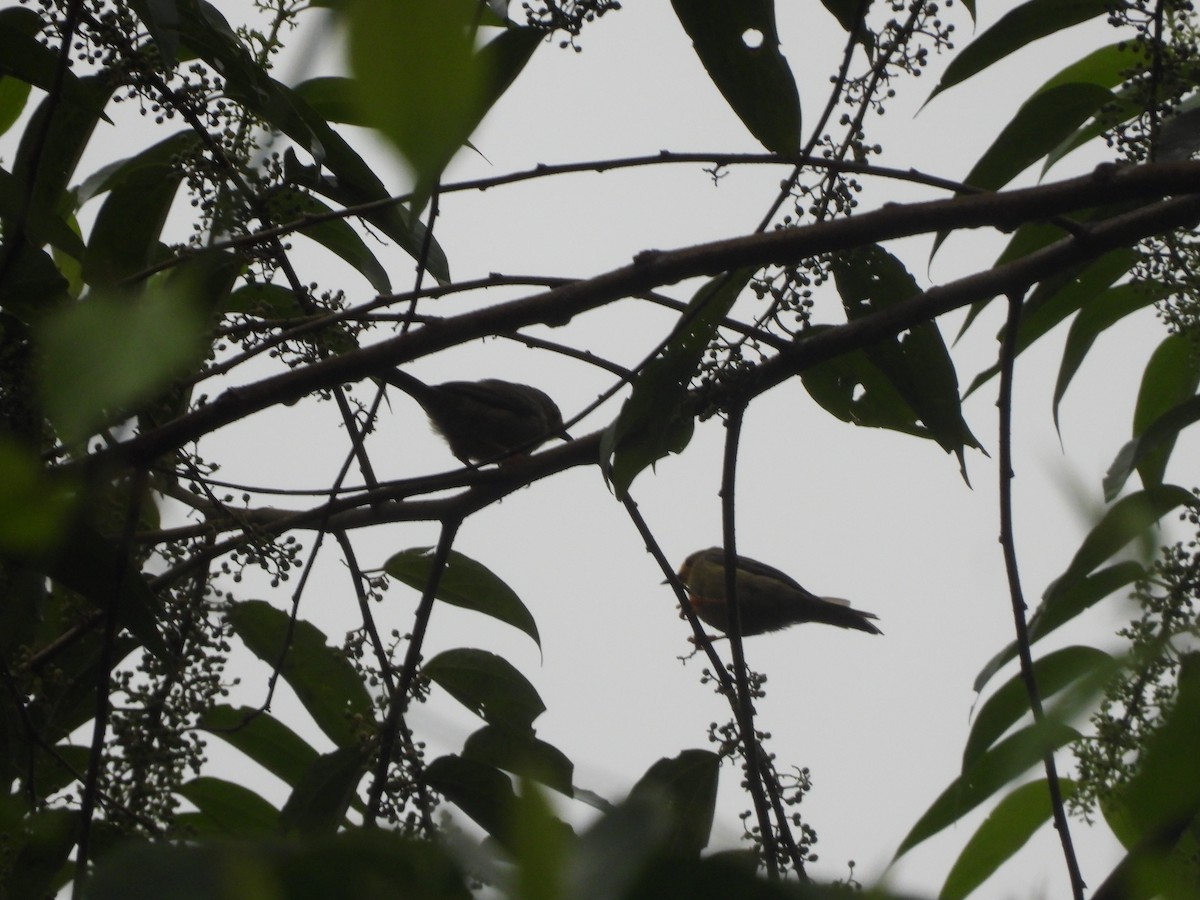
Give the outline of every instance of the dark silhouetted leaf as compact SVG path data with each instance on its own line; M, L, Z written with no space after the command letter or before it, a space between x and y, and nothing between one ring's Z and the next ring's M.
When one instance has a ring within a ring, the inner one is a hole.
M782 154L795 154L799 151L801 123L800 102L794 77L781 51L772 0L742 0L734 4L722 0L672 0L672 5L706 70L731 107L754 137L770 151Z
M374 720L374 710L370 697L357 672L341 652L328 646L325 635L313 625L299 619L289 626L289 616L263 601L245 601L231 605L227 614L230 624L249 649L272 668L276 666L321 730L340 747L358 747L359 727ZM290 644L284 647L290 631Z
M242 838L276 834L279 823L279 811L259 795L242 785L212 777L202 776L188 781L178 788L177 793L197 807L199 814L188 817L188 824L201 835L222 835Z
M532 723L546 708L535 689L517 669L501 657L482 650L461 648L442 652L422 666L422 673L491 725L515 729L528 729Z
M197 727L208 731L237 749L290 786L294 787L317 760L319 753L291 729L268 713L248 707L233 707L226 705L218 705L203 711L197 722Z
M651 801L664 804L671 820L670 835L664 842L666 849L676 856L697 857L708 844L715 810L721 758L707 750L692 749L683 751L675 758L663 758L654 763L634 786L630 793L630 799L646 798Z
M310 837L334 833L343 823L347 810L354 799L357 787L369 765L369 756L361 746L345 746L318 758L302 777L289 797L280 814L280 824L284 831Z
M451 605L480 612L513 626L530 636L540 648L540 637L533 616L514 591L494 573L482 564L456 551L451 551L436 591L437 599ZM383 567L387 574L422 593L429 581L431 565L433 561L433 548L423 547L402 551L389 558Z

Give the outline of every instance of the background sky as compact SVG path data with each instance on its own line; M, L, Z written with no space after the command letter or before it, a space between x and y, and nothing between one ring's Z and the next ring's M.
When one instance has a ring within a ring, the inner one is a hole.
M997 534L994 383L966 402L967 422L992 455L968 454L969 488L955 461L931 442L848 426L823 413L794 378L759 399L746 414L738 476L738 550L786 570L816 593L839 595L878 615L883 637L811 625L747 640L750 667L770 675L757 715L779 768L808 767L815 784L800 811L821 836L811 874L822 879L844 877L850 859L865 885L879 880L907 830L956 775L970 721L976 672L1012 637L1011 615ZM705 660L681 664L690 631L624 512L593 467L567 472L524 489L466 521L456 546L506 579L531 609L542 635L542 652L524 635L488 618L437 605L425 656L453 646L483 647L507 658L534 683L549 708L535 726L576 763L576 784L616 800L659 758L706 745L709 723L729 720L728 704L699 682ZM583 31L581 54L545 45L472 139L480 153L461 152L446 182L559 163L660 151L761 151L709 81L666 2L632 2ZM626 264L639 250L677 248L752 231L773 198L784 168L733 169L716 186L699 165L556 177L443 199L436 231L457 280L489 273L589 276ZM1062 327L1018 359L1015 428L1017 548L1030 603L1066 567L1098 506L1101 476L1129 431L1139 372L1164 332L1150 314L1100 339L1063 404L1061 444L1052 423L1050 400L1064 331ZM1040 42L940 97L917 115L946 59L935 58L922 78L898 82L886 116L868 118L868 140L883 144L882 164L961 178L1032 90L1068 63L1114 38L1100 25ZM231 481L319 488L330 484L348 447L332 403L281 408L220 431L201 447ZM687 451L640 475L631 492L672 560L719 542L722 424L701 423ZM604 371L497 339L420 360L409 370L428 381L495 376L536 384L572 416L612 383ZM799 83L806 124L815 121L845 38L821 5L810 1L778 4L782 46ZM671 328L674 314L631 299L539 333L632 366ZM410 399L394 393L370 445L381 479L446 471L456 464ZM1049 826L976 897L1061 896L1068 882ZM889 244L924 286L989 265L1005 238L980 233L951 238L929 266L928 240ZM358 621L346 568L327 547L299 611L338 642ZM953 860L983 816L981 811L907 855L886 877L897 890L935 895ZM275 74L287 83L339 70L341 34L314 15ZM457 750L479 721L437 692L412 718L432 757ZM356 537L360 563L377 568L397 550L436 543L437 523L391 525ZM995 308L953 349L962 385L995 360L1002 310ZM371 299L371 287L296 239L304 279L347 289L352 305ZM1040 651L1110 635L1132 611L1115 599L1040 645ZM747 800L734 767L725 765L713 847L736 846ZM1106 830L1075 824L1085 879L1096 887L1120 855ZM349 130L394 193L407 189L405 169L385 146ZM405 630L418 597L397 584L378 610L384 623ZM424 313L454 314L528 290L427 301ZM265 689L263 669L243 660L236 702L260 703ZM905 184L870 182L861 209L919 196ZM397 291L411 286L413 261L382 246ZM612 401L571 430L578 435L605 427L620 407ZM1050 172L1056 178L1085 171L1102 157L1077 155ZM831 291L818 298L817 319L840 321L839 301ZM980 31L1016 4L980 1ZM965 44L973 26L957 3L946 11ZM287 722L304 715L285 692L272 709ZM285 791L257 772L250 784L279 803ZM247 764L213 740L213 758L248 772ZM241 598L268 597L266 586L248 577ZM584 824L590 810L564 802L563 813ZM962 318L955 314L940 323L949 341ZM699 283L684 283L667 291L686 300ZM234 19L244 5L219 3Z

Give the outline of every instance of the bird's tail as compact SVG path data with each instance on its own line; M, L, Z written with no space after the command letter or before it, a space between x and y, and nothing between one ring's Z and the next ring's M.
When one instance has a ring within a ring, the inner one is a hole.
M846 628L859 630L873 634L880 634L884 633L871 620L879 618L876 615L852 608L849 601L841 598L821 597L820 600L824 601L818 609L814 611L814 621Z

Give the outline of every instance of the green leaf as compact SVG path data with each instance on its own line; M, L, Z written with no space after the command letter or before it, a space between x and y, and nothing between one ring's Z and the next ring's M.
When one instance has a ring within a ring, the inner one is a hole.
M368 120L398 148L415 172L418 197L413 208L421 208L445 166L467 139L514 73L499 75L491 69L500 55L477 54L472 42L477 5L473 0L447 0L434 4L416 0L360 0L346 12L349 28L349 55L358 87L357 104Z
M568 887L564 895L575 900L606 900L613 897L643 898L672 896L670 891L638 891L629 889L646 870L648 864L657 855L670 835L671 817L660 798L647 795L638 797L631 796L601 817L579 838L568 872ZM685 891L681 896L696 898L702 896L702 891ZM721 896L742 898L746 895L740 892L730 892Z
M1052 815L1048 781L1044 779L1021 785L1004 797L975 832L955 862L939 894L939 900L960 900L970 894L1029 841L1033 835ZM1076 784L1068 779L1059 779L1059 786L1064 799L1074 794Z
M1119 248L1081 265L1067 267L1051 276L1042 280L1024 302L1018 326L1016 349L1017 356L1078 310L1088 308L1096 298L1130 270L1137 261L1137 255L1127 248ZM1064 233L1055 226L1041 226L1022 226L993 266L999 266L1027 255L1063 237ZM993 364L975 377L964 395L969 396L999 372L999 364ZM981 303L972 307L971 314L960 331L960 336L965 332L970 322L987 305ZM997 341L1003 340L1002 330L997 336Z
M1142 434L1122 447L1107 472L1103 482L1105 499L1110 501L1118 495L1132 472L1144 458L1161 446L1171 447L1180 431L1200 419L1200 397L1193 397L1164 413L1156 420L1146 427Z
M55 809L42 809L24 818L13 828L5 828L6 857L5 876L0 885L6 898L29 898L55 896L56 889L61 886L61 874L69 862L70 852L75 846L81 825L81 815L77 810Z
M357 787L368 767L370 759L363 747L355 745L342 747L315 760L293 790L280 814L279 821L285 833L294 833L307 837L332 834L344 823L346 813L355 796Z
M491 765L454 755L446 755L433 760L425 769L425 783L459 807L466 815L504 846L512 846L512 825L515 819L516 796L509 778Z
M487 725L470 735L464 744L461 755L465 758L480 761L547 786L569 797L575 793L572 782L574 769L572 761L555 747L538 739L530 729Z
M1164 299L1168 292L1162 285L1135 282L1118 285L1101 292L1085 304L1071 326L1064 349L1054 393L1053 412L1056 429L1059 421L1059 406L1072 379L1098 336L1122 318Z
M1077 731L1050 718L1038 724L1027 726L992 747L980 756L968 772L956 778L921 817L901 843L892 859L897 859L909 850L960 819L1010 782L1041 762L1044 756L1080 737Z
M0 437L0 553L22 555L49 550L64 532L72 502L72 494L60 480L51 479L40 461L23 446L10 439Z
M854 350L807 369L800 374L805 389L820 406L841 420L858 426L882 428L929 439L934 436L922 426L917 415L885 373L873 363L864 351ZM816 325L808 330L813 335L834 326Z
M266 712L248 707L236 707L220 704L203 711L195 726L220 738L293 788L317 760L319 753L290 728Z
M694 426L688 395L688 387L719 325L752 275L753 269L743 269L720 275L705 284L694 295L662 352L647 364L633 383L633 391L602 436L600 450L606 479L618 495L623 495L639 473L671 453L681 452L691 439Z
M664 804L671 821L670 832L663 845L674 855L696 858L708 844L714 817L721 757L707 750L689 749L672 758L662 758L653 764L631 790L630 800L645 798Z
M939 83L930 98L978 73L1013 52L1043 37L1091 19L1106 16L1109 11L1109 0L1030 0L1007 13L994 25L959 52L947 66Z
M553 815L550 805L536 785L523 781L521 793L514 804L514 821L510 829L511 841L509 846L515 866L510 896L519 897L523 900L558 900L570 896L565 891L565 872L575 844L575 835L571 828Z
M422 673L473 712L490 724L513 729L529 729L532 723L546 708L535 689L517 669L501 657L483 650L460 648L441 652L422 667Z
M216 778L201 776L188 781L178 788L177 793L197 807L199 814L188 818L188 824L202 834L246 838L276 833L280 812L259 795L242 785Z
M1145 434L1152 425L1180 405L1193 401L1200 382L1200 366L1193 341L1185 335L1175 334L1165 338L1152 355L1144 371L1135 408L1132 432L1135 438ZM1137 464L1138 473L1144 487L1161 486L1169 457L1174 446L1174 438L1168 429L1162 429L1153 449L1146 446Z
M822 4L836 19L843 30L849 33L857 26L861 17L867 10L869 6L869 1L859 0L822 0Z
M1031 711L1024 676L1019 672L993 693L981 708L970 731L963 753L962 771L966 772L1009 728ZM1034 662L1034 675L1040 697L1044 700L1084 677L1112 664L1112 656L1098 649L1085 646L1071 646L1052 652Z
M1070 587L1045 597L1029 620L1028 627L1030 643L1034 643L1121 588L1146 576L1145 567L1138 562L1128 561L1108 567L1078 580ZM987 664L976 677L973 688L978 694L995 673L1017 655L1017 642L1013 641Z
M328 646L326 636L314 626L302 620L291 621L288 615L263 601L244 601L232 605L226 613L230 624L249 649L269 666L276 667L323 732L339 747L358 747L360 728L374 720L374 710L371 699L357 672L342 652Z
M83 278L92 285L99 287L114 287L145 270L161 253L161 234L181 183L183 172L176 160L154 166L143 166L135 172L127 172L120 182L112 185L93 226L83 263Z
M47 414L65 445L76 445L105 425L127 418L136 406L152 398L177 377L198 365L208 351L207 318L197 299L185 291L176 292L163 289L132 297L115 294L94 294L47 317L39 329L38 377Z
M884 375L941 447L956 455L965 474L964 449L980 447L963 418L955 369L936 323L930 322L916 326L899 336L885 339L863 349L864 354ZM837 255L833 265L834 277L849 321L854 321L895 306L919 294L920 287L898 259L878 245L869 245Z
M1192 508L1197 502L1189 491L1175 485L1158 485L1128 496L1114 503L1088 534L1065 572L1047 588L1043 598L1049 603L1074 587L1089 573L1132 541L1142 536L1162 517L1181 506Z
M296 85L292 88L294 95L305 102L312 111L327 121L366 127L368 123L356 101L357 88L352 78L336 76L327 76L310 79Z
M451 551L437 588L436 599L451 605L479 612L511 625L529 635L540 648L540 637L534 618L515 592L486 566L456 551ZM383 565L387 574L422 593L428 583L434 555L431 547L407 549L394 555Z
M1035 162L1053 150L1079 126L1112 99L1112 91L1098 85L1074 83L1058 85L1032 97L1024 104L963 180L972 186L997 191Z
M387 293L391 291L391 284L386 270L355 229L342 218L331 218L298 228L298 232L319 244L346 262L363 276L377 293ZM292 188L283 187L272 194L270 208L277 221L288 222L307 216L319 216L331 211L329 207L309 194Z
M127 842L97 862L94 878L88 878L88 900L161 900L166 885L173 900L316 900L320 898L403 898L407 900L472 900L464 877L447 850L437 844L409 839L383 829L359 830L297 842L273 839L191 842Z
M42 43L37 37L46 24L42 17L33 10L24 8L8 8L0 11L0 72L10 94L10 102L28 94L28 86L34 86L65 101L86 113L99 114L103 111L104 99L69 69L60 70L60 56L58 51ZM18 87L22 82L26 86L23 90ZM13 118L0 132L12 124ZM5 119L13 114L10 108Z
M1200 814L1200 773L1194 762L1200 749L1200 670L1195 652L1181 658L1174 703L1164 714L1161 724L1150 736L1140 752L1132 778L1112 794L1104 805L1106 816L1121 818L1114 830L1131 850L1096 892L1096 896L1146 898L1195 896L1195 823Z
M702 64L726 100L754 137L770 151L786 155L798 153L800 147L801 115L799 97L794 77L780 49L773 0L742 0L732 3L721 0L672 0L672 5Z

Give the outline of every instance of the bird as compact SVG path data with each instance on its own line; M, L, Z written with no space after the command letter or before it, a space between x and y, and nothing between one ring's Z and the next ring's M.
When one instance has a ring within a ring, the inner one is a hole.
M877 634L883 632L869 620L878 618L873 614L853 609L845 599L815 596L784 572L739 554L736 558L736 582L741 634L747 636L762 634L806 622L817 622ZM683 562L677 576L688 591L688 603L703 622L725 633L730 629L725 587L725 552L723 548L714 547L693 553Z
M466 465L497 460L503 461L528 452L555 436L569 441L560 409L546 393L529 385L492 378L475 381L454 381L430 385L397 368L378 377L411 396L423 409L435 429L445 440L454 455Z

